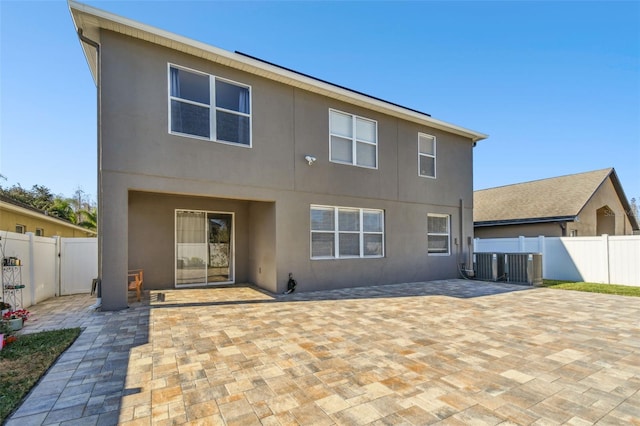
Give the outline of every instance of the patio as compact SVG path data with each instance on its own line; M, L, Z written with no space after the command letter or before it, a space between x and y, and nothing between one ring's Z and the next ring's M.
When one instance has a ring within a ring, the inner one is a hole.
M271 295L247 286L146 292L143 301L122 312L91 312L86 309L96 300L87 295L69 296L46 301L30 308L33 315L23 332L77 326L85 328L79 339L60 358L6 425L41 424L198 424L257 425L304 424L308 425L483 424L640 424L640 298L635 298L460 280L449 280L287 295Z

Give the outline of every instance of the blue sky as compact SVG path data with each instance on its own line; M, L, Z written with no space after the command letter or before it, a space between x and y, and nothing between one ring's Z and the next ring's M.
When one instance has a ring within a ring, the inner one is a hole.
M431 114L435 118L489 134L474 150L474 187L478 189L605 168L615 167L628 198L640 198L640 2L552 2L501 1L497 2L383 2L109 1L86 1L89 5L228 50L237 50L316 77ZM96 199L96 137L95 88L74 30L66 1L0 1L0 173L8 179L1 186L43 184L57 194L71 195L78 186Z

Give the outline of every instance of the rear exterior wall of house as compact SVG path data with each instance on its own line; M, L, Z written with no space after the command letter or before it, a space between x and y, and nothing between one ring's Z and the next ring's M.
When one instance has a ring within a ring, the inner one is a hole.
M284 292L289 272L297 279L300 291L452 278L457 276L459 263L465 262L473 234L472 209L472 140L318 94L102 29L102 146L100 180L102 186L100 247L102 254L103 305L108 309L126 308L126 271L130 268L145 268L145 288L173 288L175 268L175 213L179 209L229 212L234 214L235 244L235 283L250 282L272 292ZM250 86L251 147L245 147L170 133L169 72L170 64ZM378 257L311 259L312 238L310 212L313 206L349 208L361 211L382 211L383 255ZM377 168L367 168L330 161L330 109L375 121L377 136ZM430 213L447 218L448 253L435 255L428 253L427 217ZM436 178L418 176L418 134L436 137ZM304 158L307 154L318 158L312 166Z

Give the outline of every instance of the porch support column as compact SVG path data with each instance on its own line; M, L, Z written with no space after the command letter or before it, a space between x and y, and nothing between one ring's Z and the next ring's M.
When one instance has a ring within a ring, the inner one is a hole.
M103 178L103 185L112 187L103 192L102 204L99 206L101 238L99 240L99 261L101 266L102 304L102 310L111 311L124 309L128 307L127 275L128 261L128 191L124 185L120 185L105 174Z

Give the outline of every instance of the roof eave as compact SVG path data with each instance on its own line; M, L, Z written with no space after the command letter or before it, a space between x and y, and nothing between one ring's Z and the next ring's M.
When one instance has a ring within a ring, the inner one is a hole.
M11 211L18 213L41 220L57 224L57 225L64 226L68 228L87 233L87 234L95 236L96 232L89 229L85 228L79 226L68 222L64 220L35 211L0 200L0 206L5 209Z
M498 226L511 225L534 224L543 223L566 222L572 222L577 220L578 216L558 216L554 217L534 218L505 219L503 220L478 221L474 221L474 227L481 227Z
M334 85L232 52L228 51L117 15L72 0L68 0L70 10L76 32L82 27L85 36L99 42L101 28L117 32L180 51L250 73L352 104L361 106L400 118L468 138L474 143L487 138L487 134L435 119L425 114L340 88ZM95 81L97 81L97 64L94 51L81 42L84 53Z
M640 225L637 220L632 211L631 206L625 194L620 181L614 168L612 168L609 177L610 177L617 194L623 206L626 215L630 223L633 230L636 231L640 230Z

